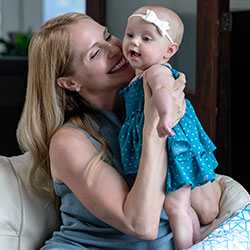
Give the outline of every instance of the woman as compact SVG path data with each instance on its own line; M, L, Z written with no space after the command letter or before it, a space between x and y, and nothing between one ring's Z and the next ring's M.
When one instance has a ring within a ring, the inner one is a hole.
M164 183L166 176L166 167L165 140L158 137L156 131L158 115L151 101L149 89L145 85L145 122L143 130L143 142L141 159L137 176L122 176L119 147L117 137L121 125L120 118L123 114L122 101L117 93L134 77L134 72L122 55L121 42L109 34L106 28L100 25L87 16L77 13L70 13L55 18L45 23L39 32L34 35L29 48L29 68L27 92L25 105L18 129L18 135L19 141L24 150L29 150L32 157L31 183L40 189L56 194L61 200L60 208L62 220L62 225L59 232L55 232L52 239L48 241L42 249L161 249L172 249L172 237L166 215L161 211L164 199ZM175 122L181 118L184 112L183 101L184 80L183 75L176 82L173 93L175 101ZM209 197L213 197L214 192L207 192ZM195 201L202 195L196 193ZM213 198L212 202L219 202Z

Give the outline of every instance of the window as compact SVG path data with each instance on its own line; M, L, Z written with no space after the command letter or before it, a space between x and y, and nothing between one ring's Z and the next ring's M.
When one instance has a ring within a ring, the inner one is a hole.
M64 13L71 12L77 12L86 13L86 0L43 0L43 22L44 22L51 18L59 15Z

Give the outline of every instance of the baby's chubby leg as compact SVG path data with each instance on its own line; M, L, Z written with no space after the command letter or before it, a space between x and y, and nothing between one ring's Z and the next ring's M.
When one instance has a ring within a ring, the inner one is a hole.
M202 186L197 187L191 191L191 204L198 216L201 223L201 224L206 225L212 222L218 215L220 210L219 205L220 200L222 191L221 190L220 184L215 180L214 182L210 182Z
M192 209L190 199L191 189L190 185L187 185L174 192L167 194L166 198L164 202L164 208L169 218L170 225L173 233L175 248L177 250L188 248L192 246L196 242L200 240L200 226L198 218L194 210Z

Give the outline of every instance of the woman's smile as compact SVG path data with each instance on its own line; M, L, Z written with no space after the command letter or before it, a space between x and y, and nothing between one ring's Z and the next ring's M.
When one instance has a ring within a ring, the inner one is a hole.
M128 64L127 60L123 57L121 58L120 58L118 62L108 71L108 74L111 74L116 73L122 71L126 66L127 68Z

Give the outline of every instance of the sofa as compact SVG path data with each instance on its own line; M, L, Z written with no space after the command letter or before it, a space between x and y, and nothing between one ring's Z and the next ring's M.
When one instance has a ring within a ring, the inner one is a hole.
M30 161L29 152L22 155L10 157L0 156L0 242L0 250L38 250L49 237L51 237L53 231L59 228L60 221L56 214L54 203L49 197L43 196L39 196L31 192L28 180L29 166ZM220 203L220 213L217 219L211 224L201 228L203 239L208 235L224 221L228 219L233 212L250 203L250 198L248 192L237 182L228 176L217 175L216 178L221 185L223 193Z
M0 250L35 250L39 249L46 239L51 236L52 232L59 227L59 218L57 217L53 203L49 197L35 195L30 189L28 181L29 164L30 160L29 154L27 152L26 154L13 157L0 156L0 235Z

